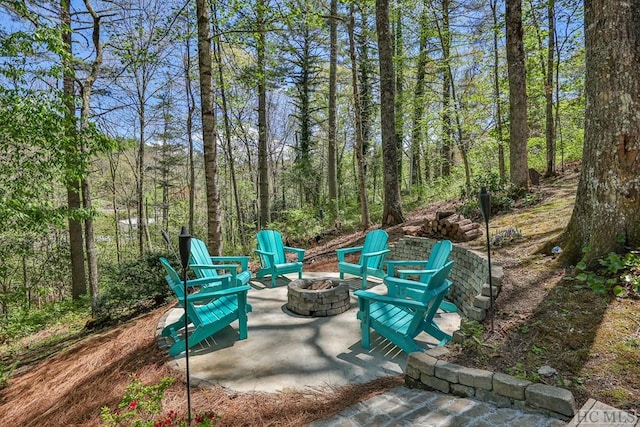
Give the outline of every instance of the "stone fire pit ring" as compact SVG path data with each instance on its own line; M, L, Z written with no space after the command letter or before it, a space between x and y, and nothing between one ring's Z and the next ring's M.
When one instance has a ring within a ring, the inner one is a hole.
M291 281L288 285L288 298L287 309L292 312L299 315L315 317L324 317L336 315L347 311L350 307L349 285L341 279L331 278L311 278L309 279L299 279ZM319 285L322 289L314 289Z

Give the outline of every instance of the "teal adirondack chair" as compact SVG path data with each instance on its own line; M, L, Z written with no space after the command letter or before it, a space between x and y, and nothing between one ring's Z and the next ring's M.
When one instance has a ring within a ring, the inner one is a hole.
M260 268L255 277L263 277L271 274L271 281L272 287L276 287L276 276L298 272L298 278L302 278L303 265L302 262L305 250L286 246L284 246L280 232L273 230L261 230L257 235L257 248L254 252L259 255L260 261ZM289 262L286 257L286 252L291 252L297 255L297 261Z
M248 267L249 256L211 256L209 253L205 243L201 240L192 237L191 242L191 261L190 266L198 278L204 278L209 277L214 279L220 277L219 271L228 271L231 276L231 284L237 286L246 285L249 281L251 277L251 272Z
M452 243L448 240L440 240L434 244L427 260L400 260L386 261L387 269L387 274L392 277L397 276L404 279L418 275L418 281L425 283L428 281L428 277L431 275L447 262L452 250ZM448 301L443 301L440 305L440 309L446 312L457 312L457 307L452 303ZM388 289L389 296L395 296L402 297L403 295L396 293L402 291L402 289L395 289L393 286ZM395 270L399 267L414 267L414 269L401 269Z
M239 322L239 340L247 339L247 313L253 309L247 302L247 293L251 286L225 286L202 287L200 292L188 295L186 302L186 313L189 324L193 325L193 332L183 331L184 335L188 333L189 349L215 334L236 320ZM164 327L161 333L163 337L171 336L174 341L169 350L169 356L175 356L187 350L185 340L178 335L179 330L184 329L184 313L179 320ZM185 306L184 284L179 275L164 256L159 259L167 274L165 278L182 306ZM212 282L211 277L188 281L187 286L199 283ZM223 281L229 282L230 275L219 277L213 280L214 284Z
M367 285L367 277L370 275L376 277L383 278L385 273L382 267L384 262L385 257L390 251L387 243L388 239L388 234L383 230L374 230L367 233L363 245L349 248L337 249L338 269L342 280L345 273L361 277L362 279L362 289L366 289ZM360 253L357 265L345 261L345 256L352 253Z
M387 285L392 282L396 286L405 288L406 299L380 295L372 292L359 290L354 293L358 298L359 309L357 316L361 323L362 347L370 350L370 329L374 330L407 353L425 350L413 340L417 335L424 331L438 340L439 347L450 341L451 336L440 329L433 319L443 298L451 284L447 277L455 261L450 261L429 277L426 283L386 276L384 280Z

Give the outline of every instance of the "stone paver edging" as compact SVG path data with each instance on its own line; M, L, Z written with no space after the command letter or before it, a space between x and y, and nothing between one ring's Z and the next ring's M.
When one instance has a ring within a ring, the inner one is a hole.
M550 385L534 383L515 377L501 373L496 373L481 369L469 368L442 360L427 353L414 352L408 356L405 380L410 387L423 388L463 397L473 398L477 400L489 402L499 407L533 411L566 421L570 420L576 413L576 404L573 394L568 390Z

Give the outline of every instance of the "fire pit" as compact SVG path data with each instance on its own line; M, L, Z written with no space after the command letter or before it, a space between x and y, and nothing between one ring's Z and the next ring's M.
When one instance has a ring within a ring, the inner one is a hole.
M339 279L321 278L315 278L313 279L300 279L291 281L288 286L288 299L287 308L292 312L304 316L323 317L336 315L347 311L350 307L350 303L349 288L346 282Z

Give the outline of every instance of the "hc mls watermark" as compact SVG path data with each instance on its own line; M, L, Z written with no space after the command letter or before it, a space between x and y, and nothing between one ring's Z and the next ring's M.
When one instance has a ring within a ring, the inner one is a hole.
M621 426L627 425L632 426L636 424L640 419L640 417L633 415L621 410L613 409L594 409L590 410L580 411L576 414L576 420L580 426Z

